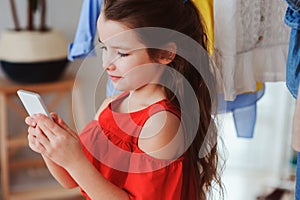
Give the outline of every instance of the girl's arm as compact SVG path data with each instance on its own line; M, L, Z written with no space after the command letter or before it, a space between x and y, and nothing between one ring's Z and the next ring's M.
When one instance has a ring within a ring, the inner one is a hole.
M128 194L124 191L110 182L102 176L90 162L84 156L82 161L78 161L75 165L70 166L67 170L71 175L78 183L83 190L88 194L91 199L117 199L115 200L129 199ZM98 120L100 114L108 105L112 101L118 96L112 96L105 99L95 115L94 120Z
M183 126L180 119L174 114L168 111L162 111L153 115L147 120L142 129L140 135L138 142L139 148L149 155L156 158L161 159L165 159L170 160L179 158L185 151L187 147L184 145L189 142L185 140L183 129Z
M40 135L36 138L40 145L40 152L48 158L53 162L65 169L68 173L79 186L93 199L98 199L96 200L105 199L128 200L129 198L128 194L123 190L113 184L102 176L102 175L90 162L85 155L82 148L80 140L75 132L65 129L60 126L54 122L44 115L35 115L35 120L38 126L43 134Z
M71 189L72 188L78 187L78 185L66 170L52 161L44 155L42 155L43 158L46 164L48 169L54 178L65 188Z
M82 160L78 160L78 162L68 166L66 169L70 174L78 183L83 190L88 194L91 199L104 200L108 199L113 200L129 200L129 197L127 193L103 177L101 173L99 173L95 167L88 161L86 157L82 157Z
M47 167L52 175L63 187L68 188L73 188L78 186L78 185L69 174L66 170L52 161L45 155L44 156L41 152L41 144L37 141L37 137L41 137L40 136L38 136L43 134L39 127L36 126L36 123L34 119L28 116L25 120L26 124L30 125L29 126L28 131L28 139L30 148L34 151L41 154L44 161ZM51 113L52 119L58 123L58 118L56 113Z

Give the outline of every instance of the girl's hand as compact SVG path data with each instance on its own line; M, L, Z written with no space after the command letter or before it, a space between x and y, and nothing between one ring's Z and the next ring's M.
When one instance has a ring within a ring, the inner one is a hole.
M28 131L28 135L29 147L34 151L41 154L42 153L42 149L44 148L39 142L37 139L38 136L43 134L39 127L37 127L29 126Z
M36 122L35 119L29 116L25 118L25 123L30 127L28 128L32 127L35 127L36 126Z
M36 140L35 145L38 141L38 145L34 146L36 151L37 150L44 155L59 165L65 168L74 165L78 162L83 158L85 158L80 141L77 134L69 127L66 124L62 119L58 118L57 114L51 113L53 121L46 116L41 114L33 115L33 120L36 124L40 131L34 131ZM33 124L30 120L29 122Z
M25 118L25 123L29 126L28 129L28 137L29 147L34 151L38 153L42 153L41 152L43 148L41 144L40 144L36 138L39 135L43 134L39 127L36 126L36 124L37 124L35 119L29 116Z

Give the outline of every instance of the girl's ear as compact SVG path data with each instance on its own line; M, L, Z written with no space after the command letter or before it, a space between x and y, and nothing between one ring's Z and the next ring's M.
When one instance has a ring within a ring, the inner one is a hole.
M162 50L160 50L159 58L158 56L158 62L161 64L167 65L167 64L171 63L174 59L176 55L177 47L177 45L173 42L168 43Z

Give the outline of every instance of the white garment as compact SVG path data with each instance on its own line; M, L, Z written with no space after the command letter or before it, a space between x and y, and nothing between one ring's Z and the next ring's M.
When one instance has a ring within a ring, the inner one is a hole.
M293 127L292 142L292 146L295 151L300 152L300 85L299 85L297 101L296 102L296 106L294 114L293 123Z
M289 28L285 25L283 20L286 8L286 3L282 0L214 0L215 37L215 55L217 59L215 61L220 71L223 80L224 94L225 100L234 100L236 95L248 92L256 92L256 82L281 81L285 81L285 69L287 57L289 40Z

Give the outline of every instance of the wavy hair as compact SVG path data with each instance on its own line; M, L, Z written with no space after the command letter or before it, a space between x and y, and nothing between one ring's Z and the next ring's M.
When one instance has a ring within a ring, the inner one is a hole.
M187 150L192 165L194 165L194 174L199 178L195 178L195 184L197 187L197 199L202 200L207 199L207 193L213 189L213 183L215 183L222 189L222 185L218 169L217 129L213 115L216 110L217 101L216 84L213 69L210 64L208 56L195 51L194 56L198 57L201 64L201 71L205 73L206 78L205 81L197 68L177 54L174 59L169 65L178 72L186 79L196 95L200 113L196 113L192 106L187 112L181 114L186 114L186 119L185 123L186 127L191 127L195 123L194 119L200 116L199 124L194 138ZM202 22L200 13L192 1L176 0L104 0L103 9L104 15L107 20L112 20L120 22L130 28L157 27L173 30L183 34L194 40L207 52L207 38L205 28ZM182 82L180 78L167 78L176 89L165 88L167 98L180 108L180 101L187 105L191 98L185 93L186 87ZM147 48L150 57L155 60L162 50ZM157 38L162 46L172 41L172 36L161 39ZM151 41L143 35L140 35L141 41L147 45ZM173 93L178 90L178 94ZM187 133L192 130L187 129Z

